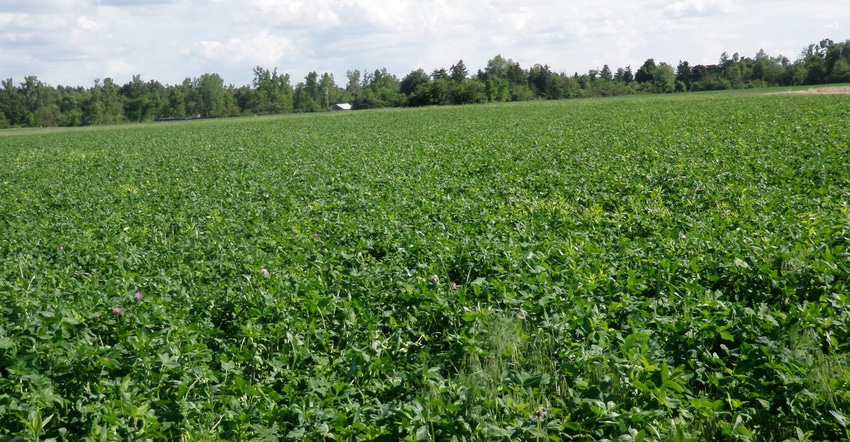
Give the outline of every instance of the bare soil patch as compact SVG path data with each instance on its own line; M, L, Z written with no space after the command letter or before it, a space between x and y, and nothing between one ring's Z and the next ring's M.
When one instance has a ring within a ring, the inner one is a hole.
M850 94L850 86L835 86L831 87L822 87L796 91L779 92L769 93L766 95L827 95L846 94Z

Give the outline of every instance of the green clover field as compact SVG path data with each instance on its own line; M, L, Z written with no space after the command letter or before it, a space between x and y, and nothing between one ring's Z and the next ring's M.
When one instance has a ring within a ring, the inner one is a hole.
M850 439L850 97L837 95L682 94L678 95L347 112L65 129L0 131L0 441L297 441L703 441L833 441Z

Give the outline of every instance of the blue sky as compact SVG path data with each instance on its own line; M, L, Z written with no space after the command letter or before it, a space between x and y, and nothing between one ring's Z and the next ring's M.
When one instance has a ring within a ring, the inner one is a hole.
M527 68L537 63L548 64L555 72L584 73L607 64L613 69L630 65L636 70L649 57L672 64L685 59L693 65L716 63L722 51L753 57L759 49L794 60L803 48L826 37L839 42L850 38L850 9L845 0L793 1L686 0L629 2L604 0L291 0L0 0L0 79L13 78L17 84L30 74L52 85L91 86L96 78L112 77L118 85L129 82L133 74L171 84L206 73L219 73L229 85L251 84L255 65L290 73L294 85L310 71L333 73L339 85L344 85L346 70L372 71L381 67L400 77L415 69L448 68L461 58L472 73L486 65L487 60L500 53Z

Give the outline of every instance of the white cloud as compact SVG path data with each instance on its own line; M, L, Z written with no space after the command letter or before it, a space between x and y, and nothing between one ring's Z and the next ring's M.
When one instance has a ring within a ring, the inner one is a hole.
M736 5L730 0L680 0L668 5L665 10L677 16L689 16L693 15L700 16L733 12L736 10Z
M21 11L41 13L53 13L73 10L77 8L84 7L88 2L84 0L5 0L3 6L4 11Z
M341 9L350 11L346 18L346 22L351 22L355 20L362 20L376 25L384 29L398 30L408 28L411 23L411 16L410 5L407 0L400 1L386 0L345 0L340 3Z
M90 31L97 30L100 26L94 21L89 19L85 16L82 16L77 19L77 24L78 28L86 31Z
M284 24L299 27L321 29L326 29L340 24L340 18L335 9L335 2L331 0L316 0L312 1L294 0L252 0L248 2L248 7L253 9L251 18L260 22L271 23L280 25Z
M19 43L25 43L30 42L34 40L33 34L27 33L20 33L9 32L0 34L0 41L12 44Z
M15 29L33 32L38 31L55 31L64 28L68 22L62 15L48 15L24 13L0 13L0 25L5 29Z
M296 52L293 42L288 38L263 32L260 33L231 38L225 42L215 40L211 41L204 40L197 44L198 52L201 56L207 59L229 64L251 63L251 66L258 65L273 65L280 62L283 57Z
M107 70L105 73L105 77L117 78L129 76L133 75L135 73L134 68L129 62L122 58L123 59L118 59L110 60L107 65Z
M0 25L4 28L8 27L10 25L15 22L19 15L18 14L6 13L0 13Z
M751 56L763 48L773 55L793 56L810 43L826 38L842 41L838 31L850 18L845 0L648 0L641 2L616 2L612 0L542 0L531 2L505 0L5 0L0 15L0 77L35 75L48 83L90 85L93 79L113 75L118 83L129 81L132 73L171 84L212 71L235 84L249 84L255 64L289 73L297 80L310 71L330 71L342 83L346 69L372 70L384 67L400 77L417 68L447 68L462 58L472 73L483 66L497 53L528 66L547 63L554 71L583 72L607 64L611 67L640 66L647 57L674 64L681 59L694 64L714 63L723 51Z

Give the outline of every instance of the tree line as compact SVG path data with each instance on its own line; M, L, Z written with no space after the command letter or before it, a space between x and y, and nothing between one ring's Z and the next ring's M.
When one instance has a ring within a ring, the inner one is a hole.
M538 64L526 69L516 62L498 55L488 61L486 67L472 74L461 59L448 69L438 68L429 73L421 69L414 70L400 79L383 68L373 72L347 71L344 86L337 85L333 74L312 72L294 86L289 75L257 66L251 84L238 87L226 84L220 75L214 73L186 79L180 84L164 85L155 80L144 81L136 74L128 84L118 85L110 78L95 80L92 87L49 86L33 75L16 85L12 79L2 80L0 91L0 127L78 126L151 121L158 119L189 117L218 117L324 111L335 103L348 102L356 109L387 107L439 105L611 96L644 93L665 93L850 82L850 40L838 43L825 39L804 49L794 62L783 56L771 57L761 50L753 58L723 53L716 64L691 66L687 61L681 61L675 66L649 58L635 71L629 66L612 69L607 65L583 74L556 73L547 65Z

